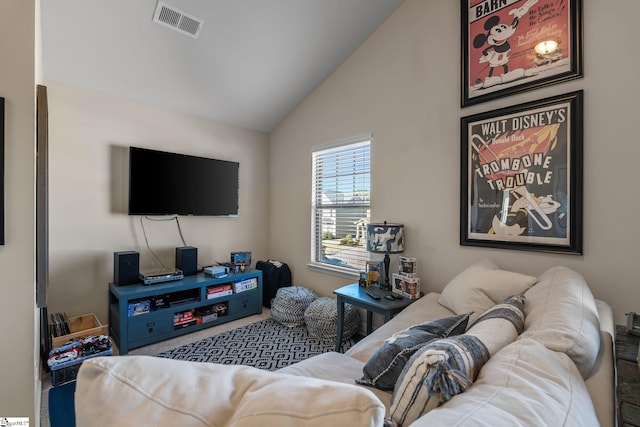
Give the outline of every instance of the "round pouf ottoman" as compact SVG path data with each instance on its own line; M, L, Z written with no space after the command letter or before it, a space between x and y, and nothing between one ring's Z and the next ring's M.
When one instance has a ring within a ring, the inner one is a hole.
M304 314L307 307L318 297L315 293L309 289L297 286L291 286L278 289L276 296L271 303L271 315L274 320L288 327L295 327L305 325Z
M337 331L337 300L327 297L320 297L311 303L305 311L304 316L305 321L309 334L318 338L327 338L336 339ZM354 306L350 304L345 304L343 326L343 339L349 339L358 331L360 322L359 315Z

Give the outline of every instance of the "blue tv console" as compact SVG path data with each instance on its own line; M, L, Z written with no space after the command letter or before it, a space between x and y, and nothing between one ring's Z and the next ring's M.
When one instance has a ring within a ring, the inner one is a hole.
M138 285L120 286L110 283L109 288L109 326L110 334L119 348L119 355L127 354L130 349L146 345L251 315L262 313L262 270L250 270L242 273L232 274L222 278L213 278L202 273L192 276L188 276L181 280L149 285Z

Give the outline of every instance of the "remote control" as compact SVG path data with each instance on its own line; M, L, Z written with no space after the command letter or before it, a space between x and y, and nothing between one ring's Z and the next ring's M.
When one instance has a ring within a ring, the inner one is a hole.
M368 295L372 298L376 300L379 300L380 298L381 297L377 295L370 291L366 291L367 295Z

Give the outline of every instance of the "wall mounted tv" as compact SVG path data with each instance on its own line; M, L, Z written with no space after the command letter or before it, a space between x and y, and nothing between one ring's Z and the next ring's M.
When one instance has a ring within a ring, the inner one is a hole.
M216 216L238 216L239 179L239 163L214 159L153 150L135 147L129 147L129 196L128 215L183 215Z

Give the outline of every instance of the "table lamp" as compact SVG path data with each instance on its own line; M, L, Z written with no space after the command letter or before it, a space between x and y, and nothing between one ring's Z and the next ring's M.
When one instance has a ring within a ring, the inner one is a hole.
M400 224L389 224L385 221L384 223L372 223L367 225L366 246L368 252L385 254L384 261L385 284L380 287L385 290L391 290L391 285L389 281L389 271L390 259L389 254L404 253L404 225Z

